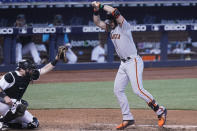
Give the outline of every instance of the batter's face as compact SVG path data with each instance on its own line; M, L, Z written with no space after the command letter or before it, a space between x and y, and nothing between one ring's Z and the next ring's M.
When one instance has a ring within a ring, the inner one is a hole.
M114 29L115 28L115 24L114 21L110 21L110 23L109 24L111 29Z

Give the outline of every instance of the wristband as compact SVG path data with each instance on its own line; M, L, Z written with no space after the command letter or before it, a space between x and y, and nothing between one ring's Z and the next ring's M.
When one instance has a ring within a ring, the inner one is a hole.
M112 16L116 19L120 16L120 12L119 11L116 7L115 9L112 13Z
M99 6L99 9L103 9L104 7L103 3L102 5L101 3Z
M94 9L93 15L94 14L96 16L100 15L99 14L99 10Z
M57 64L58 60L56 60L56 59L52 61L51 64L54 66Z

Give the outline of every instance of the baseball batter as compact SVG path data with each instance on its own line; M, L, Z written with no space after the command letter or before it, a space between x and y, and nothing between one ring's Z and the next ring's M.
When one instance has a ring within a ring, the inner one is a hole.
M165 124L167 112L166 108L162 106L159 106L152 95L147 91L143 88L142 77L144 66L143 62L141 58L137 53L137 50L135 45L133 39L131 31L131 27L130 25L120 13L117 9L112 7L108 5L103 5L99 2L94 1L93 3L92 1L92 6L94 7L94 11L93 20L96 25L101 28L106 30L106 31L110 32L111 39L114 45L115 49L121 60L121 63L115 79L114 86L114 93L116 96L119 102L121 109L123 117L123 120L121 124L116 127L116 129L121 130L125 128L130 125L134 124L134 118L131 112L130 113L130 109L127 98L125 94L125 89L129 81L131 82L132 88L134 93L147 102L147 103L156 113L158 117L158 126L161 127ZM105 21L101 21L99 14L99 10L103 10L107 12L107 18Z
M30 82L39 78L39 76L45 74L50 71L54 68L59 59L58 55L55 60L49 63L40 69L37 69L35 65L32 61L28 60L23 60L18 63L18 67L15 71L6 73L0 80L0 116L2 116L2 118L0 118L0 130L5 130L8 128L22 128L31 129L36 128L39 126L39 122L37 118L32 115L27 109L28 104L27 101L23 100L22 98Z

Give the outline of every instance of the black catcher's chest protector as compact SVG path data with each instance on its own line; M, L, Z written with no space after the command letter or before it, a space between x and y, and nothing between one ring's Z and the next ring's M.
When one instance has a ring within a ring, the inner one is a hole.
M30 82L30 78L28 77L26 77L18 76L16 72L12 72L15 82L14 82L13 86L12 86L9 88L5 90L5 92L10 98L14 98L15 99L20 100L24 94Z

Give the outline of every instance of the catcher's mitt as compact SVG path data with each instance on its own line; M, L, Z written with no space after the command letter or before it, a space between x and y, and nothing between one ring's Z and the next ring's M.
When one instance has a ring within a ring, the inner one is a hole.
M62 61L67 62L66 51L67 53L68 47L64 45L63 46L59 46L58 48L58 52L57 57L58 55L58 60L64 60Z

